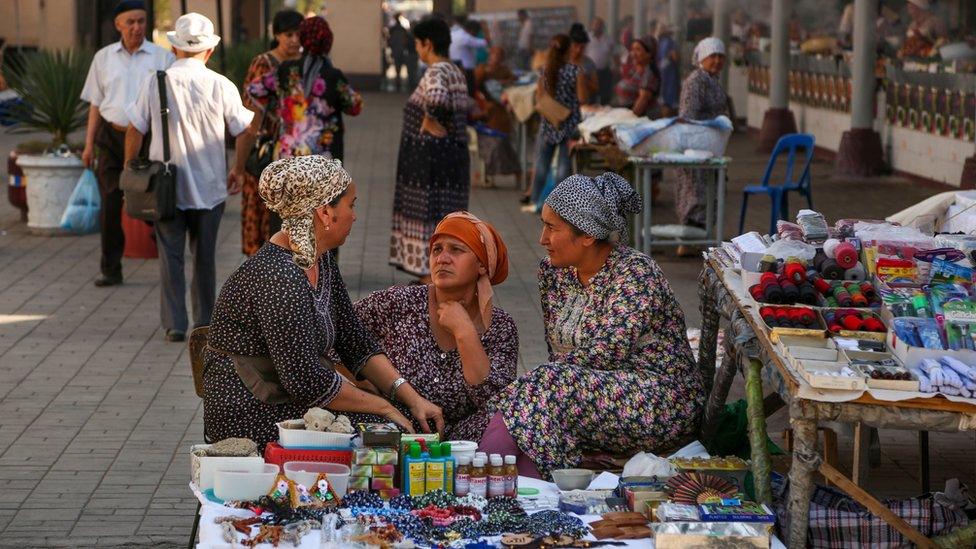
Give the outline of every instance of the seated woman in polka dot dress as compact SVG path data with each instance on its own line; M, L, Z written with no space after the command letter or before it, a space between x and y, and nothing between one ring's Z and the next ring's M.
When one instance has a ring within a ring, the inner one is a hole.
M345 242L355 218L356 186L338 161L314 154L278 160L265 169L260 178L259 193L270 209L282 216L282 230L231 275L220 291L209 332L204 374L204 419L206 439L214 441L229 437L245 437L254 440L260 447L277 438L276 422L302 417L309 408L319 407L350 416L351 421L391 421L412 432L412 422L387 399L361 390L346 380L324 358L334 351L351 372L381 388L391 400L400 402L424 431L443 430L442 410L422 397L397 373L375 339L357 319L331 250Z
M428 257L432 275L432 285L398 286L373 293L356 304L355 309L362 323L382 342L392 363L419 393L444 410L445 428L441 439L479 441L490 419L486 403L516 378L519 343L517 329L511 317L501 309L492 305L492 286L504 281L508 273L507 248L493 227L466 212L448 214L437 226L430 241Z

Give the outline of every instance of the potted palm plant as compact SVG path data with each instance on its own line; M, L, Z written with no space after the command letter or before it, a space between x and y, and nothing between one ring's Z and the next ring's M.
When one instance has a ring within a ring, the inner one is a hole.
M10 132L18 133L44 132L50 136L50 141L30 142L19 145L17 163L22 169L27 182L28 227L31 232L42 234L61 233L60 220L76 183L83 170L81 159L68 143L69 134L85 127L87 119L87 106L80 98L92 57L88 51L72 50L68 51L42 51L30 54L11 62L6 73L8 85L24 100L12 108L7 117L13 122Z

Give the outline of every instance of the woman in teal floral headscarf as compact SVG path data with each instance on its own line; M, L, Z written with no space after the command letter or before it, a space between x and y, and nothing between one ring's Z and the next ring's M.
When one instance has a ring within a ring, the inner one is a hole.
M299 30L304 55L299 59L281 64L277 71L267 74L248 83L247 92L260 107L275 109L281 122L275 150L275 158L320 154L342 160L343 156L343 113L352 116L358 115L362 107L362 98L349 84L342 71L333 66L328 56L333 42L333 34L327 22L322 17L312 17L302 21Z

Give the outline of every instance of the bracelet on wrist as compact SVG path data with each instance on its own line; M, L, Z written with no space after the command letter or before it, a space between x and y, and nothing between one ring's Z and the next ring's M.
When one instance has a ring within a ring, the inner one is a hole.
M402 377L398 377L393 383L389 392L388 395L390 401L395 401L396 393L399 388L408 381Z

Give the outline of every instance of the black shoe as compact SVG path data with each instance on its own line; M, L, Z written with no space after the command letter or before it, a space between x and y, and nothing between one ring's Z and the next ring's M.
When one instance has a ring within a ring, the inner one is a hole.
M185 341L186 337L184 332L177 330L167 330L165 336L165 340L169 342L181 342Z
M520 196L519 201L522 204L528 204L530 203L532 199L531 195L524 195Z
M124 282L121 276L113 277L102 275L95 279L94 284L97 287L106 287L120 285Z

